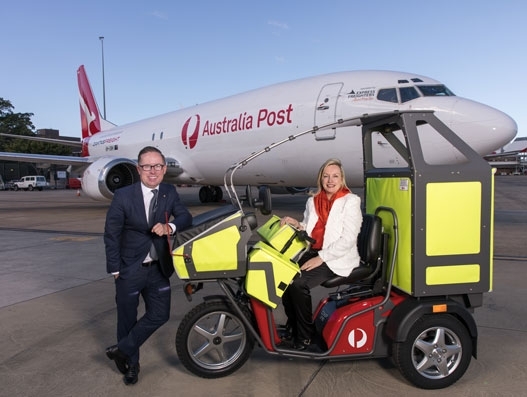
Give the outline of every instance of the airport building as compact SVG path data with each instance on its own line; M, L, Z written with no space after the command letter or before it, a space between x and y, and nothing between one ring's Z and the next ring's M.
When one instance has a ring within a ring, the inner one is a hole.
M500 150L485 157L485 158L493 168L497 168L497 175L527 175L527 137L518 137L511 143Z
M0 160L0 175L5 182L16 180L28 175L44 175L52 187L61 188L65 188L67 182L66 178L60 178L57 176L63 176L65 172L68 178L67 171L68 167L61 165L22 162L14 161L4 161ZM53 129L38 129L36 132L36 136L43 138L57 139L75 142L80 142L80 138L60 136L59 130ZM69 155L78 155L80 154L73 151Z

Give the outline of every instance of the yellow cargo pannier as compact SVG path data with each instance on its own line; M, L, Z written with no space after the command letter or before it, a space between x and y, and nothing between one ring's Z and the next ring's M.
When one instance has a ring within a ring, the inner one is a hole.
M258 228L257 232L263 240L266 243L277 250L287 258L296 262L304 252L307 247L307 243L299 238L298 233L299 231L294 228L290 225L286 225L280 226L280 218L274 214L264 225Z
M245 281L245 286L247 294L259 300L273 308L277 307L285 290L296 275L300 273L298 265L272 247L262 242L257 242L249 253L249 258L248 269Z
M248 220L240 210L218 222L176 248L172 252L174 266L177 276L181 279L204 279L238 277L245 276L247 268L247 245L252 233Z

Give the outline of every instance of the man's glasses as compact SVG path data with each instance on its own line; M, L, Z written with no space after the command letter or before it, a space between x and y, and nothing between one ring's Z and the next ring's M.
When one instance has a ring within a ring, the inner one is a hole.
M149 171L153 169L156 171L158 171L162 170L165 166L165 164L152 164L154 165L149 164L145 164L143 165L137 165L144 171Z

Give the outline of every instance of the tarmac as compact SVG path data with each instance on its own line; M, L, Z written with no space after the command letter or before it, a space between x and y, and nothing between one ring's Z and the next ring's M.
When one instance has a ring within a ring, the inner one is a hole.
M256 346L248 362L232 375L217 379L201 379L187 371L177 357L174 341L178 325L185 313L200 302L203 296L218 293L209 285L190 302L183 296L182 281L172 276L172 318L144 344L141 350L141 370L137 385L126 386L115 366L105 355L105 348L116 341L116 314L113 279L105 272L105 258L102 232L108 203L95 202L74 190L24 191L0 191L0 246L2 258L0 268L0 396L169 396L180 395L203 396L297 396L316 397L333 395L344 396L433 396L447 393L454 396L527 396L527 287L527 176L497 176L495 198L494 290L484 295L484 303L474 314L479 331L478 358L472 360L466 373L458 382L446 389L435 391L417 389L405 380L390 360L322 361L283 358L268 354ZM301 217L306 195L273 195L274 214ZM221 204L199 204L196 187L180 187L178 192L192 213L196 215ZM267 219L259 214L259 225ZM278 321L282 314L279 307L276 314ZM327 293L322 287L317 293Z

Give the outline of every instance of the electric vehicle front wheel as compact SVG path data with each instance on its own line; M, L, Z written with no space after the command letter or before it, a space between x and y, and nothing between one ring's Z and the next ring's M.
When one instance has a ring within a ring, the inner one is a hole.
M197 306L185 315L178 328L175 343L178 356L183 365L191 372L198 376L205 378L216 378L226 376L238 370L248 359L254 347L254 339L241 318L229 303L222 301L206 301ZM247 319L250 313L245 313Z

